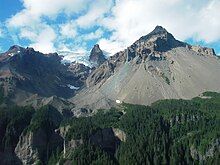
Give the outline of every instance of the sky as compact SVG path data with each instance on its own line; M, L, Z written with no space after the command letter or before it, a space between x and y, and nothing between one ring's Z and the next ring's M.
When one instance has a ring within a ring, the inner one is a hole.
M220 0L130 0L0 0L0 52L7 51L11 45L19 45L25 47L32 47L36 50L45 53L57 52L69 55L72 51L72 56L84 56L91 50L94 44L99 44L101 49L110 55L126 48L142 36L147 34L153 30L156 25L163 26L179 40L187 42L194 45L200 45L214 48L217 54L220 54Z

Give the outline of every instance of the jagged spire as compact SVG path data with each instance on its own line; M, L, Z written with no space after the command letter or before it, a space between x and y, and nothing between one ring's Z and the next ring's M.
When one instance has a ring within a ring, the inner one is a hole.
M106 59L103 53L98 44L96 44L92 49L89 57L89 61L95 65L95 66L99 66L100 65L105 61L106 61Z

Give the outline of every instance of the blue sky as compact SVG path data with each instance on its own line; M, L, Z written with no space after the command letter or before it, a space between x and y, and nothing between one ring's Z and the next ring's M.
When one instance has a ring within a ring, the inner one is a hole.
M94 44L98 43L103 50L112 54L125 48L133 43L137 39L153 30L156 25L160 25L164 27L178 39L190 43L214 48L217 54L220 54L220 0L165 0L74 0L0 0L0 52L6 51L11 45L17 44L25 47L30 46L42 52L46 53L58 51L59 52L72 52L73 56L82 56L88 53Z

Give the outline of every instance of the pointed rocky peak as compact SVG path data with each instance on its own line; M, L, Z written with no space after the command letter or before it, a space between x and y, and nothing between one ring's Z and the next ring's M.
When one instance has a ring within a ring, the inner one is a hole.
M155 38L155 39L159 38L163 38L175 40L175 39L172 34L167 31L164 27L160 26L156 26L153 31L146 35L141 37L140 40L149 40Z
M106 59L103 53L98 44L96 44L92 49L89 57L89 61L94 65L97 66L99 66L106 61Z
M173 35L166 30L166 29L161 26L156 26L154 30L145 36L143 36L135 43L139 45L140 45L140 43L144 44L148 48L152 50L152 51L156 51L163 52L170 50L176 47L185 47L187 44L183 42L181 42L175 39Z
M168 33L166 29L161 26L156 26L154 30L153 29L152 33L157 34L159 34Z

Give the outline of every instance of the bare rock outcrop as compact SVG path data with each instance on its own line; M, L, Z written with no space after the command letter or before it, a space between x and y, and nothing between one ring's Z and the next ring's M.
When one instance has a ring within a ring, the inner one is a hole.
M38 130L34 132L25 132L20 136L19 141L15 149L15 153L20 160L21 160L23 164L27 165L32 164L36 164L39 160L47 161L51 153L57 149L55 148L62 147L62 145L63 139L56 133L54 132L49 138L45 131L41 129Z
M126 140L126 136L124 132L118 129L110 128L106 128L104 129L98 130L95 134L91 135L90 140L93 144L98 146L100 147L107 152L113 155L115 152L117 148L120 144L121 142Z
M38 162L40 157L39 154L38 149L33 147L34 136L32 132L31 132L27 134L26 135L22 134L19 139L19 143L18 143L16 148L15 149L15 153L17 156L22 162L22 163L26 165L31 164L37 163L37 160ZM38 141L43 143L39 144L37 145L45 145L45 143L40 140ZM42 135L39 137L43 137Z
M106 59L103 53L98 44L96 44L92 49L89 57L89 61L96 67L100 66L100 65L106 61Z
M192 158L200 162L204 162L206 160L210 157L212 157L216 154L214 153L220 153L220 139L217 139L215 140L211 143L209 148L208 148L204 154L203 154L200 152L193 146L190 147L190 151Z
M208 56L216 56L214 49L205 47L197 46L190 46L189 48L194 51L198 53L199 55Z

